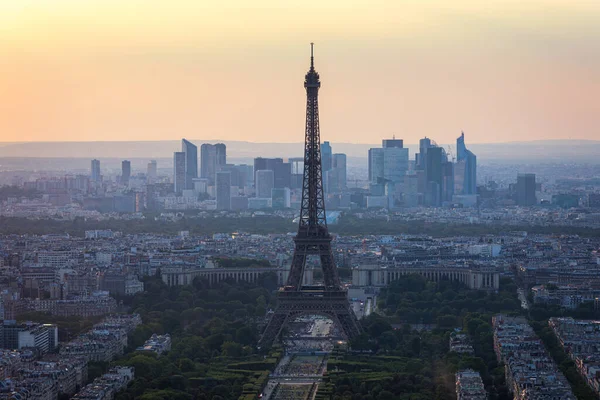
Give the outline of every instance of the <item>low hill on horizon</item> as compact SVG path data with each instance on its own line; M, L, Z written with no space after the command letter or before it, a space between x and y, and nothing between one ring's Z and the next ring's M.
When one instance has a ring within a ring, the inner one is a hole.
M43 158L143 158L147 159L172 157L174 151L180 151L181 145L179 140L167 140L163 141L129 141L67 142L28 142L12 143L0 142L0 158L28 157ZM532 162L564 162L597 163L600 152L600 141L572 140L549 140L547 141L534 141L495 143L467 143L467 147L476 154L480 162L517 162L521 163ZM264 143L237 141L224 141L212 140L208 141L190 140L199 147L203 143L214 143L221 142L226 144L228 159L251 159L255 157L301 157L303 153L303 143ZM344 153L350 158L368 158L368 148L381 147L381 143L375 144L332 143L333 153ZM418 148L417 144L408 144L410 158L414 160L414 155ZM440 144L444 148L454 155L456 146Z

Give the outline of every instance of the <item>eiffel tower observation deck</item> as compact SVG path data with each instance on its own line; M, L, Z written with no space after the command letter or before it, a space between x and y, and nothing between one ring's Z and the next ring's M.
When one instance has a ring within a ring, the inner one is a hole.
M332 238L328 231L326 219L322 174L318 101L318 93L321 85L319 75L314 68L314 47L311 42L311 61L310 68L305 77L304 85L307 95L304 164L301 206L298 233L294 239L295 247L289 276L286 285L278 291L277 306L268 323L259 342L259 347L264 348L269 347L279 336L284 326L303 315L320 315L330 318L337 326L346 338L351 339L361 334L361 327L349 303L346 290L342 287L334 260L331 245ZM309 256L319 257L323 274L324 285L307 287L302 285L306 262Z

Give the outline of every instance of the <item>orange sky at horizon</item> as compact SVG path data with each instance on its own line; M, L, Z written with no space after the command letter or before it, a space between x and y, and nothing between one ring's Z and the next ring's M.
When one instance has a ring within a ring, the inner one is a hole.
M303 78L309 65L309 42L316 42L316 67L321 76L320 106L322 139L334 142L376 143L393 134L411 144L426 135L441 143L451 143L463 129L469 143L554 139L600 139L600 23L600 1L530 0L447 1L443 0L364 1L352 0L253 0L204 1L190 0L6 0L0 3L0 141L64 141L196 139L246 140L260 142L299 142L303 138L305 98Z

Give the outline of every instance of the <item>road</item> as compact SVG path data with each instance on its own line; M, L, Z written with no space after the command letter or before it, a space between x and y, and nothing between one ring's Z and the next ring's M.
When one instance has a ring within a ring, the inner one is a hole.
M262 397L266 400L274 399L299 400L314 400L319 384L326 369L329 352L333 347L332 339L337 336L332 321L321 318L314 318L306 322L306 326L292 333L292 337L285 338L283 342L286 348L286 354L281 360L270 376Z

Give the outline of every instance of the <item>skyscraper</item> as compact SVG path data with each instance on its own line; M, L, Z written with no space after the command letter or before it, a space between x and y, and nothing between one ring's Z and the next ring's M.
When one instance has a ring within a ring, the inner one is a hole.
M416 169L421 170L426 170L426 162L427 152L428 148L432 147L432 143L429 138L425 137L425 138L421 139L419 143L419 153L417 153L415 159L415 163Z
M94 158L91 162L91 180L95 182L100 182L101 180L101 176L100 161Z
M519 173L517 177L516 192L516 196L517 204L521 206L531 206L537 204L536 193L536 175L531 173Z
M121 184L128 187L129 183L131 174L131 164L129 160L124 160L123 159L122 164Z
M288 161L291 165L291 184L290 189L297 189L302 187L303 180L304 158L297 157L295 158L289 158Z
M292 166L290 162L284 163L282 158L267 158L259 157L254 159L254 173L260 170L269 170L273 171L274 175L274 188L280 188L291 187L291 174Z
M442 160L442 196L441 198L442 202L452 202L455 191L454 173L454 164L446 159L447 160Z
M425 200L427 205L434 206L440 206L442 201L443 174L443 165L446 160L443 148L437 146L427 147L425 161L426 193Z
M231 210L231 171L220 171L216 173L216 204L217 210Z
M321 146L322 161L322 165L323 175L333 167L332 154L332 148L329 141L325 141Z
M383 183L387 181L395 183L402 183L405 175L408 169L408 163L409 153L408 148L403 148L403 141L399 139L382 140L382 148L371 148L369 151L369 180L373 183Z
M214 184L215 180L215 175L219 168L217 167L226 165L226 145L222 143L214 144L205 144L207 143L201 145L201 160L200 177L208 179L210 184Z
M186 163L186 156L184 152L174 152L174 177L173 175L174 192L175 194L180 195L185 187L185 181L186 177L185 173Z
M332 155L332 168L328 171L323 173L325 177L326 182L325 186L328 193L340 192L346 189L347 185L347 179L346 154L337 153Z
M222 143L217 143L216 145L215 143L216 155L216 165L218 166L225 165L227 162L226 149L226 145Z
M147 183L150 184L155 183L157 176L157 162L156 160L152 160L148 163L147 168Z
M457 184L455 192L458 194L467 195L473 195L477 194L476 179L476 156L466 148L464 141L464 132L461 132L461 136L457 140L457 160L455 180Z
M274 171L265 169L266 170L259 170L255 172L256 180L256 198L271 198L272 194L271 192L274 187Z
M185 182L184 189L189 190L194 190L194 184L193 180L198 178L198 160L197 147L186 139L182 139L182 152L185 153Z

